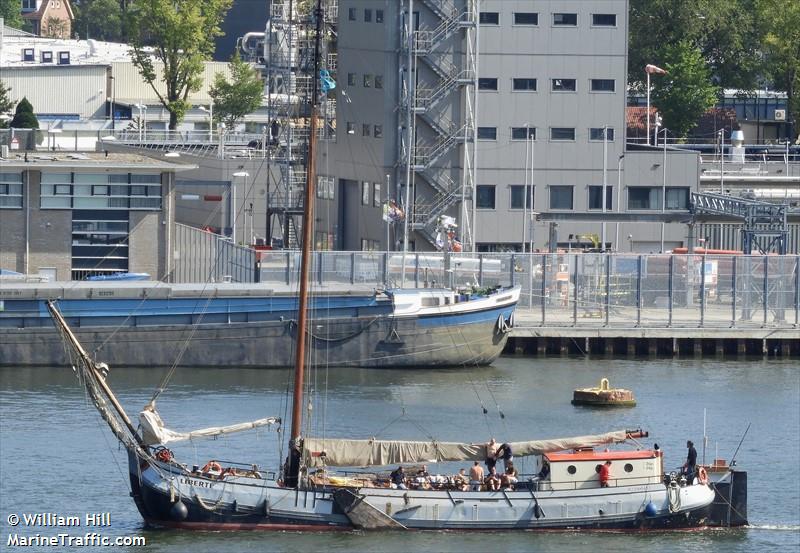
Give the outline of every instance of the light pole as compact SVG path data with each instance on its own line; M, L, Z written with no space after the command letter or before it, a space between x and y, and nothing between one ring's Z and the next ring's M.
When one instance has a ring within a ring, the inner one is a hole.
M656 139L659 132L663 132L664 134L663 161L662 159L662 204L661 208L662 216L665 212L666 204L666 187L667 175L666 171L667 149L667 135L668 129L664 128L656 132ZM664 252L665 228L665 223L662 217L661 227L661 248L660 248L662 255ZM656 144L657 146L657 139Z
M608 137L608 125L603 125L603 172L602 195L602 206L603 220L601 226L601 251L605 253L606 247L606 226L605 215L607 207L606 204L607 176Z
M230 219L231 223L231 235L232 243L236 245L236 225L237 217L236 194L235 180L231 180L231 215ZM247 177L249 177L249 173L244 171L239 171L232 174L233 178L244 178L245 191L247 188Z
M647 102L646 112L647 118L647 124L646 135L647 143L649 146L650 120L650 91L651 93L650 75L653 74L663 75L667 73L666 71L652 64L647 64L644 69L646 74Z
M526 149L525 166L524 170L525 174L524 179L523 198L523 214L521 244L521 251L524 255L526 249L525 245L527 240L527 219L528 221L527 208L528 189L529 181L529 162L530 150L529 127L529 123L525 123L525 141Z
M147 111L147 106L141 102L134 105L138 109L139 115L138 129L139 131L139 142L142 142L144 136L146 138L145 122L143 118L143 111Z
M720 194L723 194L724 188L724 128L718 131L719 136L720 140Z
M617 214L621 213L621 207L622 191L621 187L622 179L622 166L625 155L621 154L618 159L618 176L617 199ZM619 238L620 224L618 220L615 225L615 247L618 253L620 250Z
M209 141L213 141L213 103L209 104L209 108L205 108L204 106L199 106L199 110L204 112L208 114L209 118Z
M115 107L115 78L112 74L110 77L112 90L111 102L110 107L110 111L112 126L112 131L115 130L115 115L114 111Z

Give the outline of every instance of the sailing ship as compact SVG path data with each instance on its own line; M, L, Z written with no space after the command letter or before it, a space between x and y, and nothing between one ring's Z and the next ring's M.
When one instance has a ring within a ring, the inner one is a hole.
M308 277L313 214L314 140L310 141L305 203L299 305L294 337L295 357L291 426L287 458L277 473L262 470L256 465L210 460L204 467L185 465L167 446L175 441L217 436L255 428L281 425L282 421L274 417L233 425L179 433L166 427L156 408L157 392L139 415L139 423L136 427L109 386L109 367L88 354L52 300L46 304L70 356L71 364L98 411L126 450L132 497L146 522L155 526L210 530L239 529L335 531L356 529L461 530L588 528L680 528L705 524L715 494L703 477L689 483L676 477L664 477L663 452L656 447L602 452L593 448L647 437L646 432L625 430L572 438L521 441L501 445L504 458L533 456L541 468L537 476L516 476L502 487L457 477L418 481L394 478L394 483L374 472L376 468L397 465L452 461L480 463L498 453L491 444L420 441L329 439L302 434L307 342L316 339L308 320ZM414 293L395 291L395 304L410 310L430 309L433 322L446 307L468 322L474 315L465 308L472 302L452 302L426 306ZM338 467L362 467L374 470L358 477L329 471ZM597 468L610 461L619 467L612 476L598 477ZM509 291L477 300L500 306ZM311 112L311 137L316 135L316 89ZM321 19L317 17L317 55Z

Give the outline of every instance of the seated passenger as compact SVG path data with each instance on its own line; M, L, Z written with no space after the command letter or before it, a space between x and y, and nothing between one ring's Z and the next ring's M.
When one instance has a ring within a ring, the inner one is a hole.
M486 485L488 490L495 491L500 490L501 480L499 476L496 471L496 469L493 465L490 470L488 475L485 480Z
M403 466L399 466L397 469L390 474L390 479L392 484L392 488L401 489L407 489L405 481L405 474Z
M454 476L453 481L454 489L461 491L467 491L469 488L470 479L466 472L465 468L461 468L458 474Z
M549 462L545 459L543 462L542 467L537 476L541 479L547 479L550 473L550 466Z
M504 473L501 477L501 486L504 488L514 489L514 485L518 482L518 474L512 462L509 461L507 465Z

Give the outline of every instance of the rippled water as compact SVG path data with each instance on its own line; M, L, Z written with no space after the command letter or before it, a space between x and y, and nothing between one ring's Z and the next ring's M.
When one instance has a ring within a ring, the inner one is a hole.
M429 435L441 440L480 441L494 435L499 441L563 436L644 427L665 451L666 467L677 467L684 460L686 439L702 444L703 408L707 410L709 446L706 456L730 459L748 424L753 424L737 455L737 465L749 471L749 528L730 530L717 529L686 532L614 533L571 532L462 534L433 532L375 534L354 532L337 535L237 533L203 533L146 530L129 494L125 457L85 398L69 368L0 369L0 549L6 549L9 533L55 535L59 529L8 525L8 514L44 512L82 516L89 512L111 512L112 526L97 531L108 536L144 535L148 551L220 552L225 551L530 551L581 552L637 550L642 551L770 551L800 548L800 480L796 471L800 454L800 373L794 361L634 360L508 357L490 367L461 370L318 370L310 375L315 392L314 417L317 435L411 439ZM171 427L184 430L275 415L285 416L289 371L180 369L159 401L160 413ZM261 431L175 448L180 460L201 465L212 458L258 463L262 467L278 467L279 441L275 431ZM613 385L634 389L639 404L636 408L598 411L570 405L572 389L594 385L605 375ZM128 411L135 414L147 401L163 373L152 369L117 369L108 379ZM440 467L441 472L453 472L458 464Z

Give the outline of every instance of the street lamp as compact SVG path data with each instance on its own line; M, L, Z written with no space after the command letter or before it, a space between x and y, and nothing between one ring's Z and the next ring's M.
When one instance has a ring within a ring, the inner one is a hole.
M143 118L143 114L142 112L147 110L147 105L142 103L138 103L133 106L138 109L139 115L138 129L139 131L139 142L141 143L143 139L143 135L146 139L146 124ZM144 129L144 134L142 133Z
M606 226L605 215L607 208L606 201L607 179L608 136L608 132L609 128L607 124L602 127L603 133L603 172L602 195L602 206L603 220L601 226L601 251L605 253L606 247Z
M204 106L199 106L198 109L208 114L209 118L209 141L213 141L213 103L209 104L209 108L205 108Z
M115 78L112 74L109 78L111 82L112 92L110 107L110 112L112 127L112 131L115 130L115 116L114 112L115 106L114 107L115 101Z
M657 137L660 132L664 132L664 139L662 169L662 209L661 207L662 216L665 212L666 204L666 184L667 176L666 171L667 149L667 135L668 129L665 127L659 131L657 126L655 137L656 138L654 145L657 145ZM664 254L665 227L665 223L662 217L661 228L661 253Z
M232 242L236 245L236 223L237 217L236 194L235 180L231 180L231 185L231 234ZM236 178L244 178L245 191L247 187L247 177L249 177L249 173L244 171L233 172L232 176Z

